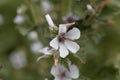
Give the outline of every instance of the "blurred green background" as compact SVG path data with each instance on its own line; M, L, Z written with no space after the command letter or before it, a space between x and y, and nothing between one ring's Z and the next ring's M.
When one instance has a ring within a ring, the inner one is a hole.
M52 59L50 58L43 60L39 61L41 62L36 62L36 60L38 56L38 53L37 55L30 51L30 42L26 37L26 36L21 35L17 29L15 24L13 23L13 19L14 19L16 15L16 11L17 7L21 5L21 3L24 3L24 0L0 0L0 80L43 80L46 78L50 79L48 80L53 80L53 77L51 76L50 71L52 64ZM114 22L114 24L109 26L105 24L103 28L102 26L102 30L105 34L105 36L100 40L98 44L95 44L91 42L87 42L86 46L88 47L88 48L84 50L88 52L85 55L85 60L86 63L84 64L81 62L74 59L75 63L79 66L80 73L81 75L81 79L76 79L79 80L120 80L120 14L118 15L113 17L112 19ZM16 68L11 62L11 57L10 57L12 53L21 51L22 49L24 54L26 54L26 58L27 62L26 62L24 67L20 68ZM53 0L53 5L58 4L57 0ZM120 8L116 10L120 12ZM115 2L119 2L118 0L114 1ZM119 4L120 4L116 3L120 6ZM114 5L113 8L115 8Z

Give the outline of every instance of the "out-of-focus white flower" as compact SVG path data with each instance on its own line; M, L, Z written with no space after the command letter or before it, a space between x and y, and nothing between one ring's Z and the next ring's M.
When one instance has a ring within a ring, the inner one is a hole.
M53 7L51 3L47 0L41 0L41 6L45 13L47 13L51 11Z
M25 17L24 14L26 10L27 9L25 5L22 4L22 5L17 8L17 14L13 21L15 24L21 24L25 21Z
M33 31L28 34L28 39L33 40L38 40L38 35L36 31Z
M72 53L76 53L80 48L80 46L76 43L72 41L80 38L80 32L78 28L73 28L67 32L67 28L65 24L60 24L59 26L59 30L58 34L54 39L50 41L50 46L54 48L55 49L59 49L60 55L63 59L64 58L69 54L69 50L68 52L69 49Z
M37 61L38 61L43 58L48 57L50 55L52 55L52 52L54 49L50 47L46 47L40 50L39 51L39 52L45 54L42 56L38 57Z
M50 80L47 78L43 79L46 80Z
M15 69L19 69L25 67L27 65L27 61L26 56L24 51L20 50L21 51L16 51L12 53L11 52L10 59L10 60L12 64Z
M71 13L68 13L67 15L63 17L63 21L67 23L71 23L74 22L79 19L79 18Z
M45 15L45 17L50 27L49 27L52 31L54 29L56 25L54 23L49 14Z
M27 7L23 4L17 8L17 14L24 14L27 9Z
M21 24L25 21L25 17L22 15L17 15L14 19L14 23L17 24Z
M94 11L93 7L89 4L86 5L86 6L89 12L91 13L95 12Z
M31 51L35 53L38 53L39 50L42 49L42 45L43 46L41 42L37 41L35 41L31 46Z
M69 67L70 71L66 70L68 69L64 67L64 66L60 64L59 63L57 67L53 66L51 70L51 74L56 78L53 80L68 80L77 79L78 78L80 74L79 75L79 71L76 65L73 65L69 64Z

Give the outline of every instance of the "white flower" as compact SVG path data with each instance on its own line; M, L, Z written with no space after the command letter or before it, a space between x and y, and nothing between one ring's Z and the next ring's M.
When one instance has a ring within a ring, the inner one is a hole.
M48 57L50 55L52 55L52 52L54 49L50 47L46 47L40 50L39 51L39 52L45 54L42 56L38 57L37 61L38 61L43 58Z
M56 78L53 80L68 80L77 79L79 76L79 71L76 65L72 65L70 63L69 66L70 71L67 70L63 65L59 64L58 65L57 67L53 66L51 70L51 74Z
M69 49L72 53L76 53L80 48L80 46L76 43L72 41L80 38L80 32L78 28L73 28L67 32L67 24L60 24L59 27L58 35L51 41L50 42L50 46L57 50L58 49L59 49L60 55L63 59L64 58L69 54L69 50L68 52ZM50 16L47 14L46 17L47 20L49 25L51 26L52 29L55 25L52 20Z
M42 43L39 41L35 41L35 42L31 44L31 51L35 53L38 53L39 50L42 49Z
M47 0L41 0L41 4L40 4L45 13L47 13L51 11L53 7L51 3Z
M36 31L33 31L28 34L28 38L31 40L38 40L38 35Z
M26 56L24 51L20 50L21 51L16 51L12 53L11 52L10 59L10 60L12 64L15 69L19 69L25 67L27 65L27 61Z
M17 15L14 20L14 23L17 24L22 24L25 20L24 16L22 15Z
M60 55L63 59L64 58L69 54L69 50L68 52L69 49L72 53L76 53L80 48L80 46L76 43L71 40L75 40L80 38L80 32L78 28L74 28L70 30L67 32L67 28L65 24L60 24L59 27L59 31L57 36L51 41L50 42L50 46L54 48L55 49L59 49Z

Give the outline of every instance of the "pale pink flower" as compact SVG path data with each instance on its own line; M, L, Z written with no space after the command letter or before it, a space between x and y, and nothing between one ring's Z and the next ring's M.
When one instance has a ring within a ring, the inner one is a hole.
M56 78L53 80L68 80L77 79L78 78L80 74L79 75L79 71L76 65L73 65L69 64L69 67L70 71L62 65L60 64L59 63L57 67L53 66L51 70L51 74Z
M36 41L32 43L30 47L32 52L33 52L37 54L40 49L42 49L43 46L41 42L40 41Z
M32 31L27 35L29 36L27 36L29 40L38 40L38 35L36 31Z
M21 24L25 21L25 17L22 15L17 15L14 19L14 23L17 24Z
M43 7L42 8L45 13L49 12L53 9L53 5L47 0L41 0L41 5L40 3L41 6L39 7Z
M59 30L58 34L54 39L50 41L50 46L57 50L58 49L59 49L60 55L63 59L64 58L69 54L69 50L68 52L69 49L72 53L76 53L80 48L80 46L75 42L72 41L80 38L80 32L78 28L74 28L70 30L67 32L66 25L61 25L63 24L59 25Z
M19 69L23 68L27 65L27 61L25 53L23 50L17 50L19 51L15 51L10 54L10 60L12 64L15 69Z

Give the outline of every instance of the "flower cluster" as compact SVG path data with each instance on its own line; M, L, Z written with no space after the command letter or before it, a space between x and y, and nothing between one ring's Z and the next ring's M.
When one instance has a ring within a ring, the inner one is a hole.
M59 62L59 55L61 58L65 58L69 55L69 51L74 54L78 52L80 48L80 46L75 42L73 41L79 39L81 34L80 30L78 28L74 27L71 28L70 26L75 23L61 24L59 24L59 27L56 26L53 21L49 14L48 14L45 16L47 21L49 25L49 29L52 31L55 36L53 38L50 42L50 44L49 42L50 47L46 47L40 50L39 52L44 54L44 55L39 57L37 60L38 61L43 58L47 57L51 55L53 55L54 61L54 65L51 70L51 74L56 78L53 80L70 80L75 79L79 77L79 72L78 68L74 65L71 65L70 61L68 64L69 68L69 70L63 65L60 63Z
M78 28L75 28L75 27L70 30L68 30L67 25L68 24L60 24L59 27L58 34L54 37L56 38L52 38L54 39L50 41L50 46L55 49L58 50L59 50L60 56L60 57L65 58L69 53L70 50L72 53L76 53L80 48L80 46L76 43L72 41L80 38L80 32ZM56 27L51 18L47 13L46 18L48 23L50 27L50 29L54 30L55 27L56 29Z

